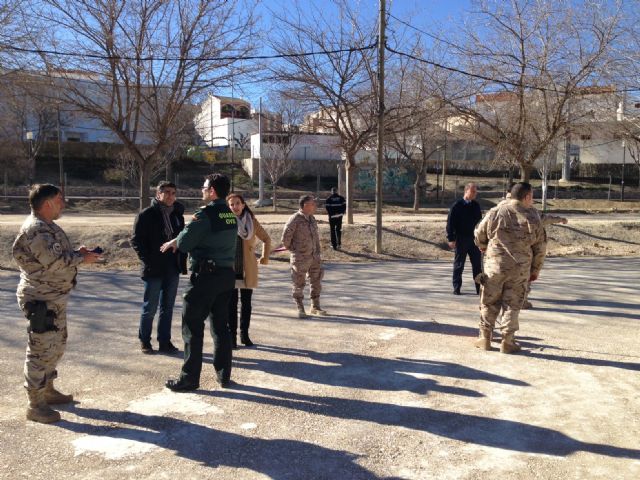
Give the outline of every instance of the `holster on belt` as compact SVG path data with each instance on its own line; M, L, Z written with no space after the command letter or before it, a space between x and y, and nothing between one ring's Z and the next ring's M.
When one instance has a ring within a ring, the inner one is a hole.
M200 274L213 273L216 271L216 265L215 261L211 260L204 260L206 261L202 261L197 264L196 272Z
M24 309L25 317L29 320L28 332L40 333L44 333L48 331L57 331L58 329L55 325L55 319L57 316L55 311L47 309L47 305L45 301L31 301L25 303Z

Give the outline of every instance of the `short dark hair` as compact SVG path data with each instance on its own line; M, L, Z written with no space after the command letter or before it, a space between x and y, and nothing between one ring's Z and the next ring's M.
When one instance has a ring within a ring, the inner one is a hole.
M331 189L331 193L333 194L337 194L338 192L336 187L332 187Z
M159 182L156 188L156 190L158 193L163 191L166 188L172 188L176 190L177 190L175 183L165 180Z
M209 186L215 190L217 195L221 199L225 199L229 193L230 189L230 183L229 179L225 175L218 173L213 173L205 177L205 181L208 180L209 182Z
M307 202L311 201L315 201L315 197L311 195L304 195L300 197L299 201L299 205L301 209L302 209Z
M35 212L39 211L42 206L44 202L58 195L62 191L54 185L50 184L36 184L32 186L29 192L29 202L31 209Z
M521 201L532 191L532 187L530 183L526 182L518 182L513 185L511 189L511 198L517 200Z

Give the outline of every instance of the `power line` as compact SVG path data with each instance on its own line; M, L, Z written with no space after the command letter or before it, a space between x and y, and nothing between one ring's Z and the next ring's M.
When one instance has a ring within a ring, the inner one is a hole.
M340 53L348 53L369 50L375 48L375 44L362 47L352 47L344 49L328 50L282 54L243 56L203 57L136 57L69 52L61 52L56 50L34 49L25 48L4 44L0 44L0 48L12 50L24 53L28 53L42 55L44 54L57 56L103 60L153 61L175 62L180 61L200 62L262 60L322 55L330 55Z
M419 57L412 54L396 50L386 44L385 49L392 53L410 58L416 61L441 69L461 74L462 75L487 81L494 83L508 85L515 87L554 93L569 93L565 90L561 90L532 85L517 83L509 80L490 77L485 75L472 73L456 67L448 66ZM617 88L610 90L611 93L640 92L640 87L629 87L621 89Z
M390 13L387 14L392 18L408 27L417 31L437 41L453 47L458 50L464 50L460 46L454 43L439 37L433 34L419 28L401 19Z

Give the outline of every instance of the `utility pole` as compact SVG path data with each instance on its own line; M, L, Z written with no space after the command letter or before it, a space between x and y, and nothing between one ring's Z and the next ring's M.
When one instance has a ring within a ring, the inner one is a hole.
M213 137L214 139L213 130L213 97L210 93L209 97L210 107L210 138L211 144L210 146L212 149L213 145Z
M625 175L626 151L626 141L624 140L622 141L623 153L622 163L621 182L621 201L624 202L625 200L625 192L624 194L625 187L625 183L624 179Z
M571 133L570 129L571 115L570 105L571 104L567 103L567 112L568 124L565 136L565 155L562 170L562 175L561 182L569 182L571 178Z
M59 166L59 180L62 196L65 197L65 182L63 162L61 143L60 117L60 109L58 103L57 110L57 143Z
M257 206L262 206L264 203L264 177L262 156L261 152L262 142L262 99L260 96L259 103L258 126L258 173L259 193L259 197L256 203Z
M382 182L384 131L384 64L385 60L384 56L386 41L385 37L386 21L386 0L379 0L379 24L378 47L378 111L377 144L378 147L376 165L376 230L375 253L382 253Z
M232 108L231 112L232 116L232 128L231 151L231 172L230 191L234 193L234 160L235 138L235 105L233 102L234 97L234 93L233 78L232 79L231 87L232 97Z

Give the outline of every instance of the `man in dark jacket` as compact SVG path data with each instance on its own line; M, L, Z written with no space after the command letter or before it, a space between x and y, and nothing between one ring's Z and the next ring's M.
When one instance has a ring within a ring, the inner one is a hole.
M453 273L453 295L461 295L462 275L467 254L470 258L474 278L483 271L480 251L474 242L474 229L482 218L480 206L475 200L477 193L477 187L474 183L470 183L465 186L463 198L457 201L452 205L448 217L446 230L449 247L455 250ZM476 293L479 293L479 285L475 283Z
M325 200L325 206L329 219L331 239L331 243L334 250L341 248L341 236L342 218L346 210L346 203L345 198L338 194L336 188L331 188L332 195Z
M165 353L174 353L179 350L171 343L171 326L180 273L186 273L186 256L178 252L169 251L164 253L160 251L161 245L175 238L184 227L184 206L176 201L176 185L170 182L163 181L158 184L156 191L156 198L152 201L152 205L138 214L134 224L134 231L131 241L133 247L142 263L141 277L144 283L144 295L138 335L142 352L146 354L156 353L151 344L153 320L159 304L160 310L157 331L157 339L159 343L159 351Z

